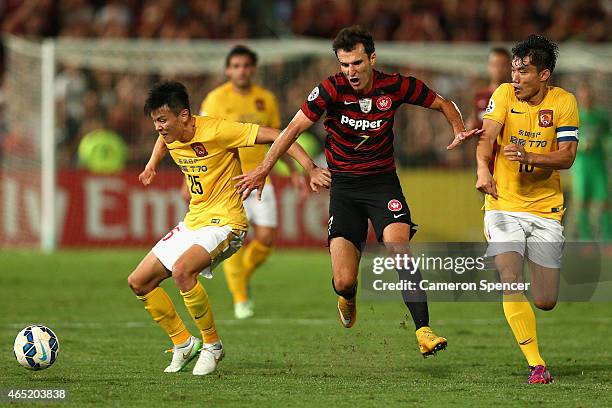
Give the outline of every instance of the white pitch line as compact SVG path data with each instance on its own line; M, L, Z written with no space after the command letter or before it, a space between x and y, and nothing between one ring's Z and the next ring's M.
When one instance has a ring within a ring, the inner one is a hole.
M220 325L242 326L257 325L267 326L276 325L313 326L333 325L337 324L337 319L305 318L292 319L284 318L255 318L246 320L226 319L219 319L215 322ZM55 329L98 329L119 328L138 329L154 326L153 322L144 319L140 321L114 322L67 322L50 325ZM445 326L485 325L506 323L502 316L498 318L454 319L435 319L436 327ZM575 322L582 323L612 323L612 317L598 317L575 319L553 318L545 318L538 318L538 325L542 324L547 325L566 324ZM398 326L403 321L399 319L367 319L367 324ZM0 325L0 329L15 329L19 330L28 325L23 323L6 323ZM412 322L406 322L409 326Z

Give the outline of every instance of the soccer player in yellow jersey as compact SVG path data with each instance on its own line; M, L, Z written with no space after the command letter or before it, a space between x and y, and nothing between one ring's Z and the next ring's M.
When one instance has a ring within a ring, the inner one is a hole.
M248 226L241 199L233 184L232 178L241 174L240 163L235 152L237 148L272 142L280 134L278 130L253 124L237 123L215 118L191 115L187 91L182 84L175 82L162 82L152 88L145 104L145 112L150 115L160 136L157 141L150 160L139 178L147 186L152 180L159 162L168 150L190 185L191 200L186 218L157 243L128 277L128 284L144 305L146 310L170 337L174 345L172 362L164 372L179 372L200 352L200 356L193 370L194 375L205 375L212 372L225 353L217 332L207 294L197 277L200 273L210 278L212 270L217 264L237 251L242 244ZM203 342L189 333L167 294L159 284L171 275L174 279L186 306L203 337ZM309 173L316 168L306 153L298 147L293 154ZM313 176L311 183L318 183Z
M535 305L542 310L551 310L557 302L562 247L564 242L562 219L564 207L559 170L571 167L576 155L579 121L576 99L572 94L560 88L548 85L558 54L558 46L540 35L530 35L526 40L517 44L512 50L512 82L503 84L494 91L484 116L483 127L484 131L477 148L477 188L485 194L485 234L489 244L487 255L495 257L495 263L503 283L523 282L523 257L527 258L531 274L531 287ZM552 378L539 352L535 316L532 308L522 291L504 291L502 309L531 370L528 383L551 383ZM488 166L491 158L495 160L493 175ZM498 144L496 151L491 151L495 140Z
M226 58L225 71L228 81L210 92L201 104L200 114L240 122L257 124L279 129L281 123L277 100L271 92L253 83L257 62L257 54L246 46L238 45L229 52ZM270 253L275 239L277 224L277 213L275 193L269 179L267 179L268 188L264 190L261 200L257 200L254 192L243 202L249 222L253 229L253 239L229 259L222 263L228 286L233 296L235 318L242 319L252 317L254 313L254 305L249 292L249 282L254 270L266 260ZM243 172L247 172L255 168L264 159L268 146L258 145L253 147L239 148L238 152ZM292 163L288 163L293 170Z

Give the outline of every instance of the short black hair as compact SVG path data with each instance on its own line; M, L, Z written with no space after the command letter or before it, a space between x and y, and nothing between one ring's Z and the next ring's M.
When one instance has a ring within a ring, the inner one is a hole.
M555 67L558 54L558 45L541 35L531 34L523 41L516 44L512 49L512 53L513 59L518 58L522 60L526 57L530 57L530 63L535 66L540 73L543 69L548 69L552 73Z
M233 48L229 52L226 57L225 65L228 67L230 63L231 58L235 56L246 56L250 58L253 66L256 66L258 61L258 57L256 53L252 50L244 45L238 45Z
M509 51L504 47L495 47L490 50L490 54L494 54L501 55L506 57L510 60L511 59L511 55Z
M182 83L174 81L163 81L154 85L150 90L144 106L144 113L148 116L155 110L167 105L170 110L177 115L184 109L188 109L191 114L191 112L188 93L186 88Z
M375 51L375 47L372 35L369 31L358 25L353 25L353 26L342 28L333 41L333 49L336 55L337 55L338 50L348 51L352 51L359 43L363 44L366 53L369 58Z

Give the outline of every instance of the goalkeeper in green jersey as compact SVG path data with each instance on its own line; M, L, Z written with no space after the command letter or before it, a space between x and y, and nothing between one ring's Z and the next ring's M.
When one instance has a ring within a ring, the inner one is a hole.
M579 107L580 129L580 142L578 146L576 158L572 168L573 202L577 211L577 228L580 240L589 241L597 239L597 234L593 233L592 225L599 229L599 237L602 242L612 242L612 235L610 217L610 210L608 206L608 174L605 155L606 145L609 140L611 130L607 111L602 107L594 104L592 91L587 84L582 84L578 87L576 95ZM590 214L595 217L591 220Z

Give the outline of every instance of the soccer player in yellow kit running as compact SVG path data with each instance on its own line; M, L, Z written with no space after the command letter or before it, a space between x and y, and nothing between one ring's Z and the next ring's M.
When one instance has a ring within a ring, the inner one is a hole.
M150 160L139 178L146 186L152 181L159 161L168 151L186 177L190 187L191 198L189 210L184 219L153 247L128 278L128 285L144 304L146 310L168 335L174 344L172 361L164 372L179 372L201 351L193 371L194 375L205 375L213 372L225 353L216 328L206 291L197 278L199 273L211 278L212 270L217 264L237 251L242 244L248 225L241 198L233 186L232 178L242 173L235 150L240 147L273 142L279 134L278 130L257 125L232 122L221 119L191 115L188 93L182 84L175 82L163 82L151 88L144 110L153 120L154 125L160 136L157 141ZM171 275L174 279L186 306L203 336L203 342L189 333L167 294L159 284ZM292 153L309 172L316 167L305 152L299 147ZM311 183L318 183L313 176Z
M227 54L225 71L228 81L210 92L201 104L200 114L238 122L253 123L278 129L281 123L277 100L271 92L253 83L257 62L257 54L245 46L237 45ZM252 317L254 313L254 305L249 292L249 282L255 269L265 261L270 253L275 239L277 224L277 209L274 189L269 178L261 200L257 200L254 192L243 202L249 222L253 229L253 239L222 264L228 285L233 297L235 318L242 319ZM268 149L266 145L257 145L252 147L240 148L238 152L243 173L255 168L263 159ZM293 165L289 159L289 167L294 170Z
M564 239L561 221L565 209L558 170L570 168L576 156L579 121L576 99L572 94L558 87L548 85L558 54L558 46L540 35L530 35L526 40L517 44L512 50L512 82L503 84L494 91L484 116L483 127L484 131L477 148L477 188L485 194L485 234L489 244L487 255L495 257L495 263L504 284L522 282L523 257L527 257L531 273L531 287L535 305L542 310L551 310L557 302L561 256ZM503 297L503 311L530 369L529 384L552 382L552 377L539 353L535 314L523 291L505 291ZM489 169L489 160L495 159L493 175ZM495 139L499 145L495 152L491 150Z

